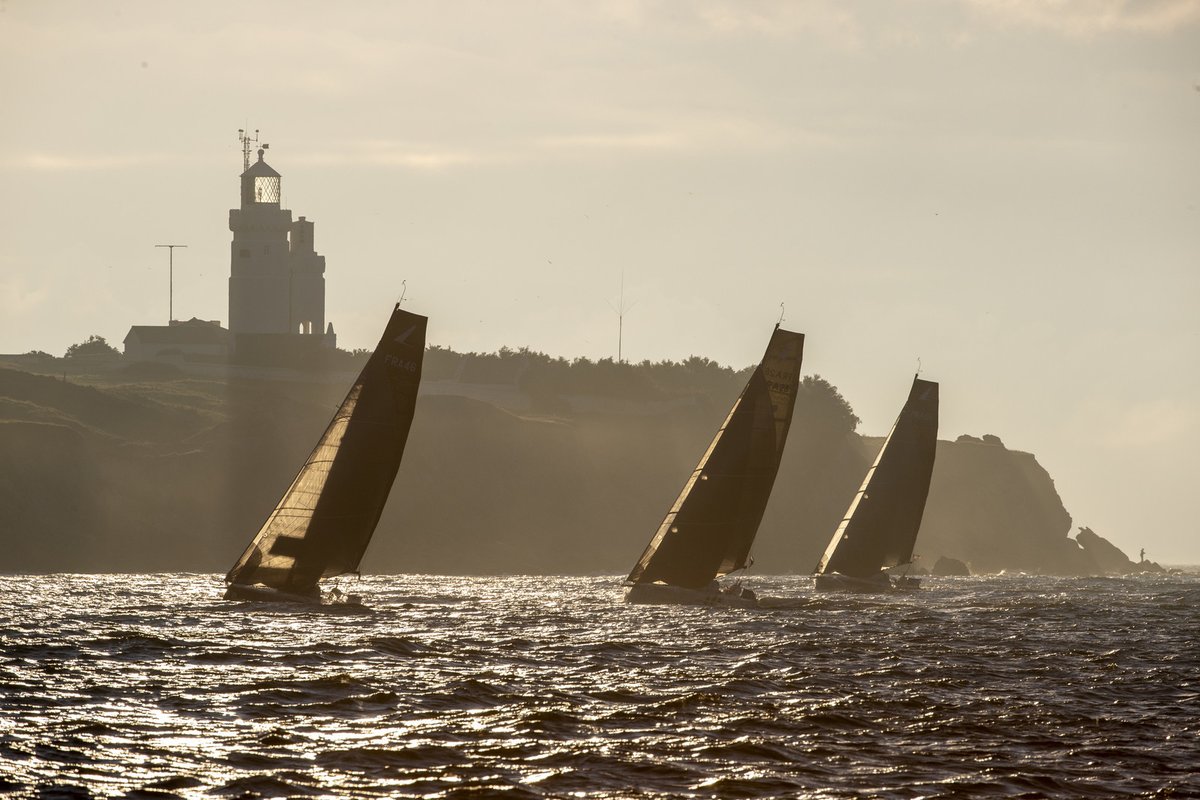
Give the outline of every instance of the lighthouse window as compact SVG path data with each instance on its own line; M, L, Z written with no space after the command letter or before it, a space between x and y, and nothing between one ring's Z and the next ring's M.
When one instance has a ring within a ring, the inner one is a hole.
M268 245L264 245L263 251L264 255L269 255L270 251L270 246Z
M280 200L280 181L279 177L266 176L259 176L254 178L253 189L253 194L254 202L259 203L278 203Z

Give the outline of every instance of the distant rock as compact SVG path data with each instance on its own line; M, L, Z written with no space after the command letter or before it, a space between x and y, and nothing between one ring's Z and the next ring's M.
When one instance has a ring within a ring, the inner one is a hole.
M937 576L970 576L971 572L967 564L960 560L944 556L940 556L934 565L930 574Z

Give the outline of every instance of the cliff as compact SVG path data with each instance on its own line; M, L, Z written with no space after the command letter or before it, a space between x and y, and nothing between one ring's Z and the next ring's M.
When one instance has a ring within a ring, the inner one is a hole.
M1082 574L1096 571L1070 536L1072 521L1056 490L1052 478L1030 453L1008 450L997 437L978 438L964 436L953 442L939 441L929 499L917 550L927 556L946 556L966 562L975 573L1005 570L1055 574Z
M699 361L684 368L626 375L625 394L608 398L574 395L558 361L532 371L527 365L492 385L455 380L431 381L421 397L400 474L363 568L370 572L491 573L624 573L640 553L721 421L746 374ZM345 387L338 384L242 380L208 380L135 368L99 377L56 378L0 368L0 564L1 571L225 571L248 542L324 428ZM1046 473L1031 455L1008 450L996 442L969 439L940 443L929 504L917 548L927 566L942 556L963 560L977 573L1009 569L1072 575L1102 570L1068 534L1072 523ZM759 572L810 572L875 455L880 440L856 435L857 419L833 386L811 376L803 382L788 446L754 552Z

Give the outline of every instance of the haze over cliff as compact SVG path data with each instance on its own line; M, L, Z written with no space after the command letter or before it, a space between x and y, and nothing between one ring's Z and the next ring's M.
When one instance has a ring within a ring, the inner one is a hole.
M708 443L747 375L704 359L640 365L554 359L524 351L464 355L436 348L429 351L417 414L394 490L362 568L369 573L624 573L632 565ZM77 374L57 376L0 368L0 571L225 571L264 519L327 423L349 380L344 372L297 380L197 376L164 366L110 364L107 372L59 362L53 367ZM917 550L927 567L943 556L963 560L976 571L1018 570L1059 574L1091 574L1106 570L1069 535L1072 524L1050 477L1031 454L1007 450L994 435L940 442L929 502ZM811 572L879 447L880 439L860 436L852 408L830 383L811 375L803 380L784 460L755 546L756 572ZM344 354L341 367L354 368L355 359Z

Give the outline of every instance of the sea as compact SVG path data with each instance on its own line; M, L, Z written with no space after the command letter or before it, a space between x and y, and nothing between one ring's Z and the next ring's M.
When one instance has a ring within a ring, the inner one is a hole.
M362 594L368 613L223 601L220 576L189 574L0 576L0 793L38 798L405 797L434 798L1029 798L1200 797L1200 573L1076 579L1014 575L928 579L917 593L874 596L815 594L809 576L751 577L746 582L774 606L751 609L625 605L619 577L509 577L371 576L342 586Z

